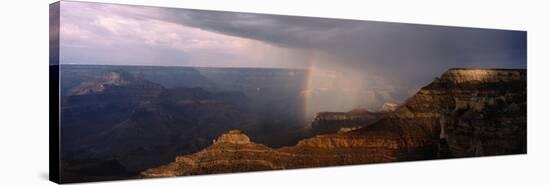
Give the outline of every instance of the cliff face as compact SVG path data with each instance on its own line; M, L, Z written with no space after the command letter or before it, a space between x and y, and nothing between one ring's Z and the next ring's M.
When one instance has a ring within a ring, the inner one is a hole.
M425 89L429 90L424 96L437 98L449 102L448 108L441 112L440 122L443 126L442 136L448 141L450 157L463 157L526 153L527 141L526 129L527 125L527 89L526 70L481 70L455 69L449 71Z
M250 171L358 164L433 159L437 158L519 154L526 152L526 70L484 69L451 69L422 89L394 112L388 113L374 124L350 132L322 135L302 140L297 145L275 149L251 142L241 131L231 131L221 136L210 146L195 154L177 157L175 162L142 172L142 177L156 177Z
M526 105L527 101L526 94L526 70L492 69L451 69L444 73L440 78L436 78L433 82L419 91L394 113L390 114L379 123L399 123L400 128L407 125L420 129L416 132L411 129L405 129L404 135L411 134L412 137L424 135L430 135L434 138L427 142L434 142L437 135L448 145L448 151L438 151L448 153L448 156L435 156L439 157L466 157L526 153L526 130L527 118Z
M361 108L357 108L353 110L348 112L321 112L317 114L311 124L313 132L316 134L322 134L335 133L339 131L345 132L369 125L377 121L382 117L383 113L370 112Z

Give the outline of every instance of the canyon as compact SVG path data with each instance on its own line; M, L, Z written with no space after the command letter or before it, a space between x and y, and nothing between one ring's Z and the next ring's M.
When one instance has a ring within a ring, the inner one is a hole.
M294 145L276 148L257 143L241 130L232 129L223 133L207 147L196 153L177 156L173 162L143 171L139 176L145 178L238 172L346 165L449 158L520 154L527 154L527 70L521 69L452 68L436 78L399 106L393 111L388 111L371 123L365 123L357 128L335 133L319 134L299 141ZM353 117L347 114L326 117L327 119L338 118L348 119Z
M70 65L60 65L61 106L60 143L60 181L65 183L74 182L125 179L132 178L144 170L172 161L174 156L195 153L210 145L212 140L227 130L237 128L247 132L249 137L270 147L278 147L296 144L298 140L305 138L308 134L304 124L303 101L302 93L306 75L305 70L287 69L219 68L142 66Z

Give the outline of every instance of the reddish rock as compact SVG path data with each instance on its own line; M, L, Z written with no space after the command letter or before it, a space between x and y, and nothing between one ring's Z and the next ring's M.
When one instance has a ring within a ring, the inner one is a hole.
M302 140L297 145L275 149L253 142L242 132L233 130L221 135L212 145L195 154L176 157L175 162L142 172L142 177L157 177L268 170L374 163L432 159L442 158L443 153L447 157L460 157L517 154L526 153L526 70L486 69L451 69L438 78L434 82L423 88L395 111L387 114L374 124L351 131L317 136Z

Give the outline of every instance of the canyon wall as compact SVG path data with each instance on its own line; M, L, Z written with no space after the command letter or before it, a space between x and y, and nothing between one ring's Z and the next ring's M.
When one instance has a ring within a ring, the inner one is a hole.
M339 131L344 131L344 132L357 129L374 123L380 119L385 113L374 112L370 112L365 109L361 108L357 108L348 112L319 112L314 118L311 124L313 134L322 134L335 133Z
M142 177L157 177L236 172L329 166L434 159L443 158L519 154L526 153L526 70L496 69L450 69L405 102L394 112L387 113L375 123L353 131L321 135L299 141L296 145L274 149L252 142L242 131L232 130L223 134L208 147L197 153L183 156L178 156L174 162L142 172Z

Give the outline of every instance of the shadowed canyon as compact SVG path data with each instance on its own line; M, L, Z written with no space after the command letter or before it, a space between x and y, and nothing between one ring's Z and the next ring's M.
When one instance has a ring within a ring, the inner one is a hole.
M340 112L317 112L313 118L308 118L306 111L307 101L321 101L308 98L304 93L307 89L308 71L297 69L223 68L134 66L61 65L61 137L61 182L72 182L177 176L345 165L514 154L526 153L526 69L493 69L459 68L449 69L401 104L385 103L374 111L359 107L354 109Z

